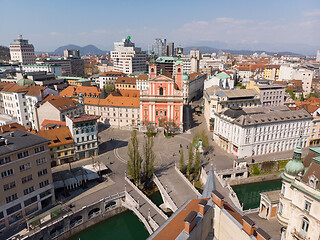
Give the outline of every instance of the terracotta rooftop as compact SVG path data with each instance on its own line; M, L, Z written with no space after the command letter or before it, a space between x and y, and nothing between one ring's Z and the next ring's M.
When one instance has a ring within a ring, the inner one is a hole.
M48 146L51 147L69 144L73 143L74 141L70 132L69 128L65 126L66 127L54 128L55 129L42 130L36 133L36 135L46 138L51 140L51 141Z
M105 76L114 77L125 76L125 74L121 72L115 71L110 71L103 73L98 76Z
M74 123L84 122L89 121L96 120L100 118L100 116L92 115L82 114L84 115L77 116L69 119L73 120L71 121Z
M309 167L314 157L318 157L318 154L315 153L310 151L304 159L303 162L304 167Z
M199 78L197 77L204 75L200 72L193 72L195 73L190 73L189 76L190 80L195 80L193 79Z
M0 132L1 134L6 132L10 132L18 129L24 131L26 131L26 128L18 123L14 122L15 123L12 123L0 126Z
M168 223L153 239L156 240L161 240L165 239L168 240L172 239L176 239L180 233L184 230L185 224L184 222L189 213L193 211L198 212L199 208L198 204L202 200L200 199L194 199L189 202L177 215L172 218L171 219ZM209 197L208 199L205 200L209 200Z
M148 80L149 78L150 77L146 74L140 74L137 78L137 79L144 80Z
M41 125L41 127L42 125L41 130L44 130L48 128L54 128L64 126L66 126L66 122L62 121L58 121L45 119L42 123Z
M101 91L99 88L91 86L69 86L60 92L60 96L64 96L69 97L79 96L80 93L82 93L83 97L99 97L101 92Z
M60 111L68 110L74 108L78 106L78 103L70 98L64 96L60 96L50 95L42 102L48 102L51 104Z
M131 84L135 85L136 83L136 78L134 77L126 77L120 76L120 78L119 76L115 82L117 84Z
M36 96L40 95L41 91L45 90L47 88L43 86L27 85L29 86L21 86L11 83L1 83L0 88L1 91L6 92L14 92L18 93L25 92L26 94L27 95L32 96Z

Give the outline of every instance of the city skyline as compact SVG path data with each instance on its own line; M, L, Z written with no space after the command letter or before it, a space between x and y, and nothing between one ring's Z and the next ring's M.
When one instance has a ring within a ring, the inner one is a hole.
M271 1L266 4L247 0L245 4L232 1L228 4L216 1L202 1L198 3L200 10L195 11L195 5L186 3L165 1L160 3L143 1L134 4L128 1L110 2L96 1L91 6L82 1L70 2L57 1L50 3L38 1L25 2L21 1L9 2L2 1L2 5L15 11L15 19L0 27L1 32L5 33L0 35L0 45L8 46L20 33L34 45L36 51L53 51L58 47L69 44L75 44L81 46L92 44L104 50L113 50L113 42L119 41L127 35L132 36L133 42L145 49L152 44L155 38L165 38L176 43L176 46L207 46L225 49L239 49L277 51L290 51L315 55L319 45L320 5L318 1L311 0L306 2L292 1ZM8 10L2 14L4 19L13 19ZM32 10L36 14L28 14ZM24 21L27 15L29 21Z

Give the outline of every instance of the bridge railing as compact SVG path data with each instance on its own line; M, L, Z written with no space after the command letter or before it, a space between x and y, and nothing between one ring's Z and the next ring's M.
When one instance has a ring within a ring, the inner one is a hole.
M147 196L136 186L125 176L125 179L133 189L139 193L147 203L151 205L152 209L153 207L166 221L168 218L168 216L163 213Z
M153 179L155 183L159 189L160 193L162 193L164 198L163 200L167 202L171 208L171 209L174 213L178 208L168 193L163 186L160 181L154 173L153 175Z
M121 201L122 206L123 206L130 210L134 212L136 216L140 219L145 226L147 230L150 233L148 234L152 234L153 232L152 228L151 227L148 222L144 217L137 209L138 208L136 208L131 205L126 203L127 202Z

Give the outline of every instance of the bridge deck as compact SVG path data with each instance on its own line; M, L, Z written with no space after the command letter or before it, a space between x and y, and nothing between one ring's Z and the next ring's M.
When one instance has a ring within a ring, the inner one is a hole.
M167 191L169 195L178 208L184 204L187 200L197 198L197 195L191 188L182 178L176 171L174 166L169 167L156 172L156 175L163 186L165 189L167 186Z
M130 186L127 186L127 189L126 189L130 196L133 197L136 202L138 202L138 198L139 200L140 208L138 208L138 211L143 215L146 220L148 220L148 214L150 208L150 215L153 220L160 226L166 221L166 219L158 213L159 212L155 210L153 206L144 199L140 193L135 190Z

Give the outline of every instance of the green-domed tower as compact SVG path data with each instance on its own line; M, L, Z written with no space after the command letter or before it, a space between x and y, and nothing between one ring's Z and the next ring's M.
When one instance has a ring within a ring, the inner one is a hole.
M300 173L304 174L303 173L305 169L303 164L301 161L302 150L301 146L302 140L302 133L300 133L300 137L298 143L298 144L294 151L293 157L286 165L285 169L285 173L293 177L299 176L297 175Z
M23 86L32 85L36 85L36 83L32 80L27 78L27 77L26 73L24 76L23 74L23 78L17 81L16 84L16 85Z

